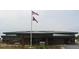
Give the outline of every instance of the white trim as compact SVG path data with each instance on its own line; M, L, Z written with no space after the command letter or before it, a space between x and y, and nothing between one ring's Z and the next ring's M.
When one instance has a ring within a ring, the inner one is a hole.
M53 36L73 36L75 35L69 34L53 34Z

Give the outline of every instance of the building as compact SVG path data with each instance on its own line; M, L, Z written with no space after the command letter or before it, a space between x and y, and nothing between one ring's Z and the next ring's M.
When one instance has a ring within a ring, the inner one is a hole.
M77 32L70 32L56 31L32 31L32 36L33 34L32 40L32 44L35 45L35 44L39 45L41 41L42 42L46 42L44 43L50 45L57 44L74 44L75 42L75 34L77 34ZM4 38L3 39L3 42L7 43L11 43L12 44L16 42L18 42L22 44L30 44L30 31L18 31L14 32L4 32L2 33L6 35L0 37Z

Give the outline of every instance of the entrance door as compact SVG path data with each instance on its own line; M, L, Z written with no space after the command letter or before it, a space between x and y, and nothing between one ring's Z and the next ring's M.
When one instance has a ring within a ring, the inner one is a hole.
M64 39L64 44L70 44L70 40L68 39Z
M32 42L33 45L39 45L40 39L33 39Z

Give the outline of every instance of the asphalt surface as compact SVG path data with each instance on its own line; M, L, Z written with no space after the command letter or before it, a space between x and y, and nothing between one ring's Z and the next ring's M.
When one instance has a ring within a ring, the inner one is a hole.
M64 45L63 48L66 49L79 49L79 41L75 40L75 45Z
M64 49L79 49L79 45L64 45Z

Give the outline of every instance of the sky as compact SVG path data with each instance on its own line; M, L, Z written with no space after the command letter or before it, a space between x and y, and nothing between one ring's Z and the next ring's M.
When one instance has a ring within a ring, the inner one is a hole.
M38 23L37 23L34 21L33 20L32 30L36 31L40 30L38 31L45 31L43 30L52 31L68 31L79 32L79 11L77 10L34 10L35 12L39 14L39 16L35 15L33 16L37 19ZM0 33L2 36L2 32L6 32L17 31L27 31L31 29L31 20L32 16L31 18L32 14L31 16L31 10L0 10Z

